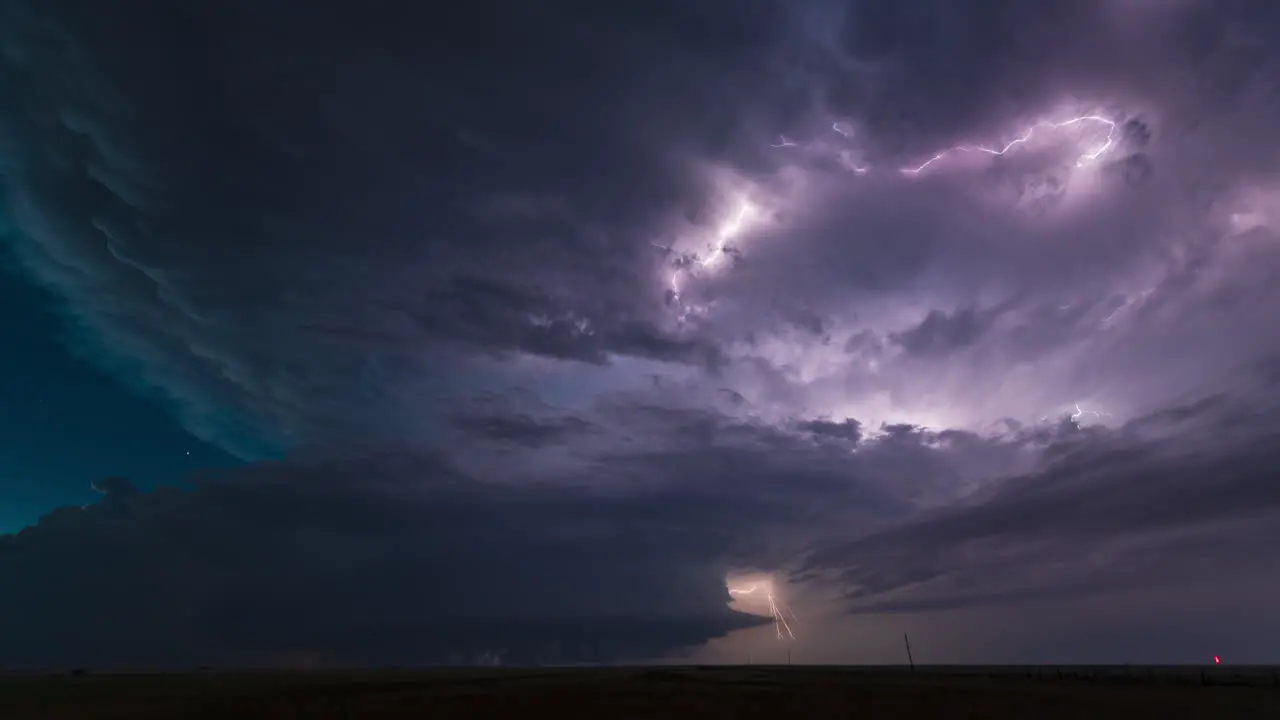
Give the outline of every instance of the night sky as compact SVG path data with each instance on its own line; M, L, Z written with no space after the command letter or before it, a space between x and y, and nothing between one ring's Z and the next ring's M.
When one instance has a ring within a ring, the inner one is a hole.
M1264 0L657 0L609 2L246 0L5 0L0 5L0 502L0 666L171 667L679 661L901 663L904 631L920 663L1182 663L1280 662L1280 131L1280 3Z

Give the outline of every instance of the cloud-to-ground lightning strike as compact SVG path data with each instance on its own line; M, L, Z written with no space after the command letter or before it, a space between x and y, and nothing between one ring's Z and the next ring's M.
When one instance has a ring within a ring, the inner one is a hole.
M1058 122L1039 122L1026 129L1022 134L1002 147L996 148L986 146L960 145L940 151L923 163L915 167L901 168L903 173L915 175L922 172L935 163L955 153L962 152L977 152L992 155L1004 155L1015 147L1029 142L1039 129L1060 129L1084 123L1094 123L1104 125L1107 129L1107 136L1100 145L1078 157L1076 163L1076 167L1082 167L1087 163L1098 158L1114 145L1117 122L1099 115L1085 115Z
M766 583L757 583L743 588L730 588L729 593L733 596L753 595L759 590L763 590L767 601L770 615L774 622L776 634L779 640L794 640L796 637L785 617L788 613L793 620L797 620L794 614L784 605L777 602L773 594L771 585Z

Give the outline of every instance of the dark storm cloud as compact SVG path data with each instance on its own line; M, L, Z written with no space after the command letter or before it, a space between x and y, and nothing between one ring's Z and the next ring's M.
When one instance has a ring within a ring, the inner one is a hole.
M916 326L906 331L892 335L891 339L905 350L909 356L940 356L972 346L1000 315L1000 309L981 310L971 306L961 308L950 314L936 310L932 311Z
M713 345L659 327L662 291L649 275L661 262L650 245L655 219L676 207L697 208L706 187L689 173L690 157L714 157L738 148L740 92L761 64L757 50L768 45L769 7L649 6L643 14L482 2L438 14L408 3L383 4L376 12L336 3L305 7L231 2L150 7L71 2L58 7L10 3L4 21L4 174L6 205L17 222L16 248L31 270L66 296L70 310L114 364L176 398L196 430L251 454L258 436L287 445L391 434L423 412L417 393L434 393L429 376L450 356L521 353L599 364L621 355L714 367L719 361Z
M715 365L716 348L695 339L682 339L663 331L647 320L620 320L597 327L601 316L575 313L565 302L543 294L468 279L455 281L448 289L429 295L420 312L420 327L434 337L456 340L480 350L491 350L498 353L521 352L553 358L604 364L615 354L664 361Z
M1028 458L1059 435L1054 431L1017 431L991 437L958 430L936 432L906 424L884 426L869 437L857 419L808 418L775 425L752 415L751 407L729 402L718 410L675 387L670 393L619 393L600 397L589 409L570 413L528 400L483 401L484 411L467 410L483 422L461 428L464 451L458 460L480 476L518 480L577 482L601 488L673 487L772 498L769 515L744 524L743 549L750 544L754 528L776 522L796 532L775 537L771 546L757 549L784 566L803 548L802 535L873 528L911 515L921 504L955 500L981 478L1011 474L1026 468ZM536 427L540 442L513 453L508 438L487 428L508 426ZM582 431L553 433L545 428L579 427ZM522 398L527 393L519 392L504 397Z
M745 568L787 568L806 546L913 517L918 502L948 498L973 469L1016 468L1029 440L905 428L880 438L858 440L857 421L800 420L791 430L710 409L677 390L670 395L624 394L603 398L588 411L574 413L554 408L527 391L487 395L461 406L460 437L446 455L385 451L255 465L178 490L137 493L121 478L95 484L106 496L97 506L57 509L27 531L0 539L0 569L13 586L0 602L7 641L0 660L13 665L150 665L296 663L306 658L334 663L420 663L498 656L509 662L634 660L667 655L760 620L728 612L725 574ZM816 433L840 442L812 442Z
M1280 495L1272 479L1280 421L1274 410L1258 412L1236 402L1211 399L1135 421L1122 429L1064 434L1043 452L1043 464L1036 472L1003 480L964 503L929 513L902 525L814 553L807 562L809 571L838 571L852 609L865 612L940 609L1096 594L1104 591L1161 586L1180 587L1206 585L1245 574L1265 573L1273 566L1265 549L1276 542L1275 523L1280 514Z
M593 9L488 2L435 15L411 4L388 4L371 13L337 3L304 8L234 2L106 9L89 2L11 5L4 26L5 141L3 178L19 256L62 295L107 364L173 396L194 429L252 456L266 449L410 439L436 427L436 401L464 377L464 392L481 389L529 358L610 367L628 358L725 374L737 364L791 411L849 412L808 402L810 373L767 343L798 328L795 346L814 357L872 329L917 357L955 345L1006 345L999 357L1040 358L1022 339L992 331L982 308L1019 296L1002 321L1035 323L1035 346L1072 351L1086 333L1036 321L1035 309L1136 294L1129 277L1185 219L1167 210L1179 200L1184 120L1220 134L1221 112L1163 78L1178 67L1192 79L1253 65L1252 9L1242 4L1232 21L1199 19L1198 8L1142 12L1107 2L841 3L815 1L796 5L762 2ZM916 183L888 181L882 172L956 142L998 142L1070 98L1120 109L1119 147L1093 178L1073 181L1071 165L1013 156L963 180L961 170ZM936 375L943 388L914 388L890 359L876 359L878 378L830 378L852 396L892 387L893 406L912 406L924 395L990 391L993 352L978 352L974 367ZM673 287L664 277L703 262L738 189L754 194L761 216L724 244L725 262ZM1101 182L1106 199L1054 222L1036 220L1079 182ZM878 169L860 181L821 150L838 141ZM1150 181L1124 190L1110 177L1141 151ZM921 318L890 311L906 297L937 314ZM801 139L805 147L768 147L777 132ZM1099 377L1132 372L1118 356ZM1252 140L1267 125L1258 119L1241 134ZM701 309L679 325L676 305ZM1237 89L1249 93L1266 79L1256 74ZM1062 401L1023 392L1026 405ZM869 300L878 304L856 317L848 309ZM164 41L129 42L135 32ZM491 378L474 371L484 357Z
M254 466L183 489L131 494L122 480L99 483L107 498L93 507L58 509L18 535L0 537L0 570L11 584L0 603L6 640L0 661L12 665L162 665L292 663L304 658L333 663L470 662L489 653L508 662L633 660L662 656L761 620L728 611L725 573L737 567L778 566L817 536L907 512L905 497L930 484L930 477L901 477L901 456L938 452L921 444L900 443L897 461L876 456L850 464L848 455L779 430L703 411L616 403L612 410L636 436L630 441L591 449L591 462L558 471L589 480L572 487L522 483L516 468L537 461L531 454L494 474L461 471L450 458L401 452ZM531 416L503 416L501 412L533 402L518 395L504 404L489 399L492 419L477 431L489 442L504 444L537 421ZM669 435L643 435L645 425ZM634 482L633 473L651 476L648 483Z
M843 440L856 444L862 436L860 423L856 420L847 417L844 421L836 422L829 420L810 420L799 423L797 427L801 430L817 436L832 438Z
M490 415L472 415L462 414L454 418L453 426L465 434L493 441L513 443L533 447L557 443L589 429L591 425L575 417L562 420L551 419L545 420L524 416L509 417Z
M104 497L104 502L117 502L129 499L137 494L137 490L131 481L122 477L114 476L97 480L92 483L92 488Z
M0 16L0 166L8 247L60 296L95 357L124 377L168 394L193 430L248 455L303 449L324 460L260 467L186 491L136 495L111 482L100 506L52 513L35 531L0 539L0 573L22 591L1 600L16 659L94 659L186 661L188 649L231 663L316 651L347 660L427 659L507 649L512 657L639 657L707 639L738 623L724 611L723 572L745 566L783 573L811 546L810 570L838 572L855 609L953 608L1179 579L1179 557L1244 574L1260 560L1274 499L1263 483L1273 429L1265 368L1275 354L1280 187L1276 180L1276 4L1111 0L577 4L469 3L440 12L411 4L213 2L107 5L87 1L7 3ZM958 143L998 147L1042 123L1088 113L1106 116L999 156L973 151L921 174L901 172ZM586 633L609 638L590 648L547 650ZM412 446L402 455L358 454L357 448ZM1184 408L1188 396L1224 398Z
M267 664L312 656L334 664L470 662L488 652L511 662L611 660L660 656L759 620L729 612L721 568L736 523L762 513L752 500L664 492L621 497L583 491L534 491L488 486L460 476L430 458L402 457L316 467L266 466L236 477L205 482L188 491L164 490L79 509L62 508L16 536L0 537L0 566L12 584L4 594L5 665L98 665Z
M869 130L890 140L888 145L928 156L938 139L964 142L1016 117L1037 113L1067 96L1097 95L1103 103L1123 101L1137 95L1176 94L1182 103L1201 103L1202 110L1224 97L1240 94L1259 79L1258 62L1268 67L1275 60L1265 47L1254 44L1266 27L1280 19L1274 6L1258 1L1141 3L1122 0L1053 0L1032 4L1009 0L957 4L946 0L914 0L900 3L824 3L832 22L825 28L826 43L838 60L822 86L831 112L865 118ZM1145 149L1157 132L1147 118L1127 118L1119 136L1134 150ZM1176 80L1157 76L1174 65L1194 70L1194 75ZM1199 116L1183 122L1204 122L1207 118Z
M1061 82L1061 55L1095 32L1097 9L1102 3L1057 0L1031 5L1013 0L968 4L949 3L944 0L918 0L902 3L848 3L844 19L836 31L839 44L854 58L875 68L868 80L849 79L832 87L832 104L877 108L867 121L878 132L895 135L902 142L918 141L921 135L932 142L939 134L972 129L1008 112L1012 103L1043 101L1061 88L1045 82L1047 77Z
M557 412L534 394L522 389L505 393L490 393L460 404L450 414L450 426L464 437L500 444L511 444L531 448L568 443L584 433L598 430L596 424L579 417Z

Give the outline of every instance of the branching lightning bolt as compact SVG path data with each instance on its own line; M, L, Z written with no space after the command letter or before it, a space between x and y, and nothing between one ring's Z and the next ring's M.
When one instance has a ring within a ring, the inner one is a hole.
M1111 415L1106 412L1082 409L1078 403L1074 403L1075 412L1070 416L1070 420L1077 425L1079 425L1079 419L1085 415L1092 415L1096 418L1100 419Z
M961 152L977 152L992 155L1004 155L1015 147L1029 142L1035 135L1037 130L1046 129L1060 129L1085 123L1101 124L1107 128L1107 136L1101 144L1077 158L1076 167L1082 167L1090 161L1095 160L1112 147L1115 141L1117 122L1099 115L1083 115L1059 122L1039 122L1026 129L1021 135L1002 147L996 148L986 146L960 145L940 151L923 163L915 167L902 168L901 172L914 175L920 173L935 163L950 155Z
M1030 141L1041 131L1056 130L1087 124L1105 127L1107 135L1104 139L1076 158L1076 167L1082 167L1105 154L1116 144L1118 125L1116 121L1098 114L1088 114L1056 122L1042 121L1029 126L1016 138L999 148L980 145L958 145L938 152L924 162L914 167L900 168L899 172L909 175L919 175L944 158L957 153L981 153L994 156L1003 155ZM756 206L742 199L735 214L716 229L712 239L710 252L704 257L676 254L670 246L655 245L666 258L675 258L672 262L673 269L668 280L669 298L679 309L679 322L685 321L696 309L687 305L682 296L683 279L699 268L711 268L730 252L728 245L733 238L741 233L747 222L757 211ZM848 124L838 121L831 124L830 131L842 137L834 143L824 140L802 143L780 134L776 143L770 143L771 147L791 152L800 151L834 153L843 167L857 175L866 175L875 169L858 161L854 150L838 146L853 137L855 131Z
M785 617L789 614L793 621L799 621L788 607L778 602L773 595L771 585L758 583L742 588L730 588L729 593L734 596L753 595L759 590L763 590L766 597L771 618L773 619L778 640L794 640L796 637Z
M1076 166L1081 167L1100 157L1115 145L1118 126L1116 121L1098 114L1089 114L1055 122L1044 121L1038 122L1025 129L1018 137L1001 147L994 147L983 145L959 145L939 151L918 166L901 168L900 172L910 175L918 175L936 163L951 155L958 153L981 153L996 156L1003 155L1017 147L1031 141L1041 130L1057 130L1084 124L1100 125L1106 128L1107 133L1105 139L1091 149L1076 158ZM865 174L871 168L849 161L847 151L840 151L840 156L846 167L858 174ZM852 131L841 122L832 123L831 129L847 139L852 137ZM778 143L770 145L775 148L788 148L797 147L801 144L781 135ZM819 141L818 147L826 146L824 142Z
M693 257L685 261L678 261L676 269L670 274L669 287L672 299L680 308L680 321L686 320L691 309L684 305L681 295L681 279L689 272L688 265L694 264L702 268L711 268L729 252L728 243L742 232L744 226L757 212L756 206L744 199L739 202L738 211L717 228L712 239L710 253L704 258ZM664 251L664 255L671 255L671 247L654 244L658 248Z

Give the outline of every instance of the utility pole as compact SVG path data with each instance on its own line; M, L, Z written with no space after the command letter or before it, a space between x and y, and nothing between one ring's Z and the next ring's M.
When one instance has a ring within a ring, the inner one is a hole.
M911 672L914 672L914 663L908 636L904 631L904 642Z

